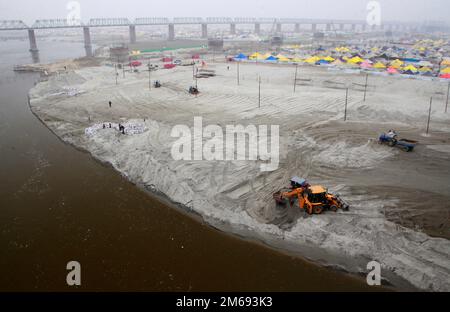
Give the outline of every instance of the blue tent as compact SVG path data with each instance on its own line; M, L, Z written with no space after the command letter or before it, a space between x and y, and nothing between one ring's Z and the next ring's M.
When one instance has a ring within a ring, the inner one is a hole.
M243 60L247 59L247 56L241 53L239 54L238 55L233 58L239 60Z
M317 63L316 61L316 65L323 65L330 64L330 62L326 60L319 60Z
M277 58L275 56L271 56L267 58L266 57L266 61L277 61Z

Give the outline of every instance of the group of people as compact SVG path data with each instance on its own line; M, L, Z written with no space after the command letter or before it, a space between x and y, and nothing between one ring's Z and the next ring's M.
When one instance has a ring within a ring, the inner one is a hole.
M125 134L125 127L123 125L119 124L118 127L119 127L119 131L123 134ZM107 126L104 124L103 125L103 129L106 129ZM110 122L109 124L109 128L112 128L112 126Z

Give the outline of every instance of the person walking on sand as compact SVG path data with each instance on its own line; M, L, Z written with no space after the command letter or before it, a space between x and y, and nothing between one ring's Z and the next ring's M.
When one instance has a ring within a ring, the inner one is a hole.
M111 100L110 102L109 100L109 106L111 109L112 104Z

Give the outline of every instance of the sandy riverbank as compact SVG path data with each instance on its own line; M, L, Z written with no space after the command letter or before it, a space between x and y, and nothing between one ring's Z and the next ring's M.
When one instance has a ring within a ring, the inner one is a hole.
M313 80L308 86L298 86L294 95L292 86L294 71L293 67L249 64L241 64L240 86L236 85L236 69L233 63L228 71L227 65L218 63L214 67L217 77L199 80L200 95L194 98L185 91L192 83L192 67L183 67L153 72L152 79L159 79L163 84L163 88L148 90L148 72L119 74L119 84L115 85L114 68L106 66L84 68L54 76L30 90L30 103L33 111L64 140L89 151L95 157L112 165L131 180L163 193L173 201L189 208L199 214L209 223L221 229L261 239L273 246L288 249L316 261L337 266L352 272L366 272L365 264L372 259L382 263L384 277L400 287L404 287L403 279L419 288L430 290L450 290L449 191L450 116L442 114L446 85L437 82L370 76L368 100L363 103L360 88L351 83L363 83L365 77L301 66L300 77ZM170 152L174 139L170 135L173 126L180 124L192 125L194 116L202 116L204 124L280 125L280 168L272 172L260 172L261 161L178 161L172 159ZM299 211L276 208L271 197L273 192L285 186L292 175L307 177L313 183L323 184L340 193L352 205L349 212L329 213L303 219ZM390 127L411 138L422 142L414 153L409 154L377 144L373 139ZM86 136L85 129L93 124L111 122L143 123L147 131L141 134L121 135L117 130L107 128ZM432 120L432 135L423 137L428 110L428 102L431 95L435 98ZM345 94L339 82L351 88L348 109L349 122L342 122ZM258 75L262 76L262 103L258 109Z

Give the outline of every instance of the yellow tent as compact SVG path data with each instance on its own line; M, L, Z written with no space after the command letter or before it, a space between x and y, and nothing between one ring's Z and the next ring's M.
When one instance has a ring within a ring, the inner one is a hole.
M300 63L304 61L304 60L298 57L296 57L291 60L296 63Z
M337 47L334 49L338 52L345 53L350 52L350 49L346 47Z
M407 70L414 72L418 71L417 70L417 68L412 65L409 65L403 68L404 71L409 71Z
M321 59L326 61L330 62L333 62L335 59L330 56L328 56Z
M259 59L261 60L265 60L271 56L273 56L269 53L265 53L264 55L261 55Z
M448 67L442 70L441 71L442 74L450 74L450 67Z
M379 69L385 69L386 67L383 63L379 62L378 62L372 66L374 67L372 68Z
M421 72L431 72L432 70L432 69L426 66L421 68L418 70Z
M250 61L251 60L261 59L259 58L261 58L261 54L257 52L254 53L249 56Z
M291 60L288 58L283 56L279 56L281 57L278 57L278 61L283 62L288 62Z
M355 64L361 63L364 62L364 59L363 59L358 56L354 57L348 60L348 63Z
M395 60L391 62L391 66L395 68L400 68L403 64L404 66L404 62L398 59Z
M448 66L450 66L450 59L446 59L442 61L441 65Z
M316 56L312 56L314 57L307 58L305 61L305 62L310 64L314 64L320 60L320 58Z

